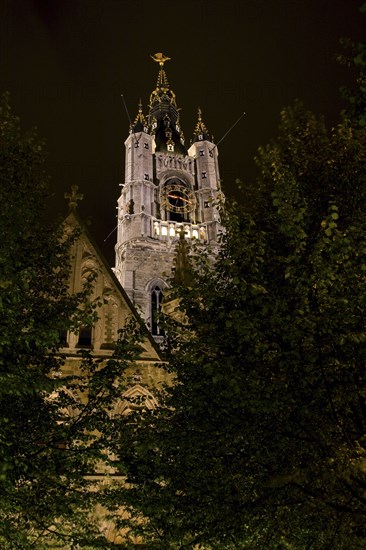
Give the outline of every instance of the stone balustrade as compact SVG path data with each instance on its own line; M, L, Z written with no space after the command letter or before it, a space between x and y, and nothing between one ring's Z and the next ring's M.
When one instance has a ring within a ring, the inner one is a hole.
M205 224L194 224L187 222L164 221L160 220L152 220L152 237L161 240L174 239L178 239L183 229L186 239L196 239L201 242L207 241L207 228Z

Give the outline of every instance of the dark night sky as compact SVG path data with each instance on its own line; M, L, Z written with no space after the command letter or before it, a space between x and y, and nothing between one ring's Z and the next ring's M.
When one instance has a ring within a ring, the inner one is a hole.
M202 108L205 123L217 142L244 110L247 114L219 146L221 175L226 193L235 193L235 178L240 177L244 182L255 177L253 158L259 145L265 145L276 133L280 109L299 98L314 112L324 114L329 124L335 123L342 104L339 93L340 86L349 82L348 70L335 62L336 55L342 51L339 40L342 36L364 41L366 17L358 12L362 0L187 0L183 2L160 0L0 0L0 88L11 92L14 112L20 116L24 128L35 126L46 140L49 153L48 170L52 178L54 196L51 213L66 211L63 193L77 183L86 197L80 207L81 214L92 221L91 232L112 264L115 233L103 244L104 239L115 225L116 203L124 171L124 142L128 132L128 122L120 95L124 94L132 119L136 113L140 96L146 112L150 92L155 86L158 67L148 56L161 51L173 59L166 66L167 75L181 111L181 122L188 143L196 120L197 105Z

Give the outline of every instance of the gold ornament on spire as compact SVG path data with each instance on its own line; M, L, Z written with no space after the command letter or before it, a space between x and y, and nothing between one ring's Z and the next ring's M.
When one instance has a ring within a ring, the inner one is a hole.
M145 117L142 111L142 106L141 97L140 99L138 112L133 123L130 124L130 130L134 130L132 129L135 128L136 125L140 124L144 127L147 127L147 122Z
M198 120L195 127L194 132L195 135L207 134L208 136L208 131L206 126L202 119L202 112L200 108L198 108Z
M161 102L166 103L170 103L176 110L177 108L175 94L170 88L167 76L164 69L164 63L172 58L167 56L160 52L150 56L152 59L160 65L156 87L153 91L150 96L150 116L151 114L151 110L154 105L160 105Z
M160 67L163 67L165 62L170 60L171 58L168 57L163 54L163 53L160 52L153 55L151 55L151 57L155 62L159 63Z

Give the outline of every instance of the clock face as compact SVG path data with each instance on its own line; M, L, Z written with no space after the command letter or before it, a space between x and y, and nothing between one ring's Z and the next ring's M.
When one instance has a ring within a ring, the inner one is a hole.
M184 183L175 181L171 182L168 181L164 186L162 195L161 200L162 205L168 210L172 212L181 213L189 212L193 210L194 204L193 193Z

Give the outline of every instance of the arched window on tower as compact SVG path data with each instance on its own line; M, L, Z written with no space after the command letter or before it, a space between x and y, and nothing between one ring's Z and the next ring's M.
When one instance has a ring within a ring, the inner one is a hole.
M159 323L159 319L161 311L161 307L163 298L163 291L160 284L154 284L151 288L151 295L150 293L151 301L151 329L152 335L157 336L163 336L163 331Z

